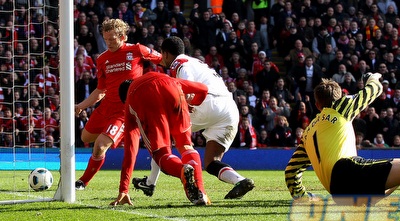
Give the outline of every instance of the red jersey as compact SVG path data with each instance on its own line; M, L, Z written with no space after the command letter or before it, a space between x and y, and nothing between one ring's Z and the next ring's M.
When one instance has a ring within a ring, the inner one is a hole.
M151 154L155 151L161 148L171 148L171 136L173 137L177 146L190 145L191 141L190 119L188 105L183 94L196 94L191 102L192 105L200 105L206 97L208 90L207 86L201 83L180 79L173 78L165 74L161 74L156 72L149 72L133 81L128 91L125 109L125 136L124 155L121 173L120 188L120 193L128 193L130 181L136 159L140 135L141 134L146 147Z
M116 104L123 105L119 98L119 94L118 90L121 83L126 80L137 78L143 74L143 60L147 60L156 64L160 63L162 57L160 53L145 46L138 44L132 44L126 43L114 52L108 50L102 53L97 60L97 73L98 83L97 88L101 90L106 90L106 95L102 101L101 105L108 105L112 106Z

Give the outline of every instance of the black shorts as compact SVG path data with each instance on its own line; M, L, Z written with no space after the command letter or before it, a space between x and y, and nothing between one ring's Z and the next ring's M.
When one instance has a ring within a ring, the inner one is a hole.
M336 162L332 171L330 187L330 193L333 195L384 195L386 190L385 186L390 171L392 167L391 163L394 159L383 159L379 160L373 159L365 159L361 157L352 157L350 158L343 158Z

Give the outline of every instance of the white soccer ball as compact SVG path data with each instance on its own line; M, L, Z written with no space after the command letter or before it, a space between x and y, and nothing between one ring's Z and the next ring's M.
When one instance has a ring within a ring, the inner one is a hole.
M50 171L45 168L35 168L29 175L28 180L31 188L36 191L41 191L49 189L52 186L53 182L53 177Z

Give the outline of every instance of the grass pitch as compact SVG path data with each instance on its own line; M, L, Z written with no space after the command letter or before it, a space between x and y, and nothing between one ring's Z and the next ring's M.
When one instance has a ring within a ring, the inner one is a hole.
M175 178L161 174L153 197L146 197L141 191L130 190L130 195L133 201L133 206L126 205L114 207L107 206L118 196L119 171L100 171L84 191L76 191L76 203L50 202L4 205L0 205L0 220L99 220L160 220L195 221L216 220L220 221L296 220L387 220L388 215L381 212L389 209L386 204L377 210L367 207L361 207L361 212L357 212L351 207L328 207L332 202L327 200L312 207L308 204L296 208L302 210L296 215L289 215L289 211L294 211L290 195L285 186L283 171L240 171L241 175L254 179L256 187L240 200L225 200L224 196L234 186L222 182L205 172L203 174L204 181L207 192L212 202L212 206L194 206L186 198L180 181ZM30 189L27 181L28 171L0 171L0 200L37 199L54 196L60 174L56 171L52 171L55 181L51 189L43 192L35 192ZM312 171L307 171L303 178L308 190L324 196L328 195ZM140 177L148 175L148 171L135 171L133 176ZM318 210L331 210L331 213L318 213ZM77 171L78 178L84 171Z

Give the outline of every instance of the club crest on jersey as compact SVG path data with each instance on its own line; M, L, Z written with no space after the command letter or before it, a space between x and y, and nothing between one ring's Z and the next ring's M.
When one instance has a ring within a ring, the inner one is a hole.
M181 66L181 65L189 60L185 59L177 59L170 65L171 75L171 76L175 77L178 70Z
M130 52L126 54L126 60L131 61L133 60L133 53Z

